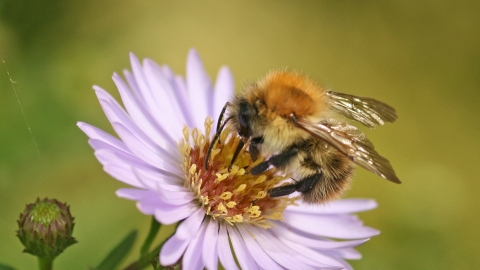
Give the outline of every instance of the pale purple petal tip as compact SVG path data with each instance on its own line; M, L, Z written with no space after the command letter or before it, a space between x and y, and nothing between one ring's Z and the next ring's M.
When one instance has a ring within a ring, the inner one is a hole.
M174 236L167 240L167 241L163 246L160 252L159 256L159 260L162 265L167 266L172 265L178 262L190 242L190 239L186 239L180 240Z
M238 268L237 264L235 262L230 245L228 237L228 233L226 227L226 226L230 226L224 223L220 223L222 224L219 224L220 228L218 234L218 240L217 244L218 250L218 254L219 260L224 268L230 270L237 270Z
M302 204L288 207L288 211L303 213L314 214L347 214L366 211L371 210L377 208L378 204L375 200L367 199L344 199L340 200L332 201L322 205L308 205Z
M201 60L196 50L192 49L189 53L187 61L187 68L186 73L187 85L191 108L195 121L197 127L201 127L207 115L208 116L212 116L213 112L211 110L213 103L212 96L213 98L213 89L212 84L208 75L205 71Z
M217 250L218 234L219 226L218 221L214 220L215 219L210 219L207 226L205 233L205 237L203 245L203 251L202 258L205 264L207 269L212 270L216 270L218 267L218 255Z
M163 224L173 224L187 218L195 212L196 212L199 206L190 203L183 205L177 206L179 205L171 205L163 202L157 205L154 213L156 220Z
M226 103L233 98L234 92L234 81L233 76L229 68L224 66L218 71L217 79L215 85L214 95L213 102L214 103L213 108L213 114L214 120L219 115L222 109Z
M202 225L193 237L193 238L183 256L182 265L184 269L204 269L205 264L202 258L202 252L198 252L202 249L204 239L205 239L206 224L202 224Z
M304 214L299 214L291 212L285 212L284 217L285 223L294 228L307 233L320 235L328 237L343 239L355 239L368 238L379 234L379 231L365 226L355 218L351 216L337 215L329 215L312 217L312 216Z
M190 238L197 234L205 216L205 210L201 208L199 208L196 212L192 214L179 225L177 229L176 234L179 239L185 239Z
M236 228L229 228L228 232L230 237L230 239L239 263L242 269L260 269L259 267L248 250L248 249L245 242L242 238L241 234L237 230Z

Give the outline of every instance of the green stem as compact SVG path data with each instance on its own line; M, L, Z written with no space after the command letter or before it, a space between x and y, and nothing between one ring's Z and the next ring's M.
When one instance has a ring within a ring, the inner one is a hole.
M146 267L150 264L150 259L154 257L159 255L160 250L163 245L169 238L167 238L160 244L151 251L150 252L143 255L135 262L126 267L124 270L138 270L142 269Z
M141 249L141 255L139 259L128 266L123 270L140 270L146 267L151 264L150 260L156 256L158 256L162 247L165 243L171 236L168 237L162 241L159 245L155 247L152 251L148 252L150 246L158 232L161 226L161 224L156 221L154 217L152 217L151 227L148 235ZM174 231L172 235L176 232ZM178 227L178 222L177 225Z
M161 226L161 224L157 222L154 216L152 216L152 218L149 232L146 239L145 239L144 243L141 248L140 254L143 256L147 253L150 248L150 247L158 232Z
M42 270L52 270L53 266L53 259L51 258L46 258L38 257L39 269Z

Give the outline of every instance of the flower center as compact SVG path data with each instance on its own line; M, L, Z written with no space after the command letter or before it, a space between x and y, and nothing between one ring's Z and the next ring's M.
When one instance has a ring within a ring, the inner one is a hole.
M58 205L47 200L44 200L39 202L34 205L31 211L31 221L37 223L39 223L46 227L51 223L56 222L56 221L59 217L61 215L61 211Z
M185 185L191 189L197 196L198 203L205 207L207 215L215 219L221 219L232 225L239 222L253 224L267 229L272 224L267 220L281 220L283 212L287 206L294 203L297 198L271 198L266 192L285 179L285 176L278 175L277 171L273 168L259 175L251 175L248 171L255 165L264 160L261 156L256 162L252 162L249 154L243 147L233 164L231 164L234 153L240 140L228 127L223 130L218 140L213 147L209 159L209 167L207 171L204 166L207 151L210 145L210 139L195 128L190 133L186 126L183 131L184 137L180 144L180 149L183 160L182 166L186 179ZM210 134L213 121L209 117L205 121L205 134Z

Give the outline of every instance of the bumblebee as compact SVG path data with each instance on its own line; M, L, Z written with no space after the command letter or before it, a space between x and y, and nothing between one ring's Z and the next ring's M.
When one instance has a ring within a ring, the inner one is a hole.
M212 141L211 147L215 143L221 130L228 124L242 139L233 158L232 163L245 144L254 162L260 155L268 158L249 170L254 175L262 173L272 166L291 176L293 182L276 187L268 191L269 197L278 197L300 192L306 203L319 204L338 198L348 189L357 165L395 183L400 183L389 161L377 153L373 145L357 127L347 123L348 119L354 120L370 128L390 122L394 122L397 118L395 108L374 99L327 91L305 76L295 73L283 71L272 71L260 80L247 86L243 94L235 96L232 101L226 104L219 118L216 135ZM208 168L208 152L204 167Z

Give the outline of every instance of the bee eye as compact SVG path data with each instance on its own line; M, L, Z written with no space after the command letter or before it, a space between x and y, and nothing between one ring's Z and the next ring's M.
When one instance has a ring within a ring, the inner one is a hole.
M240 108L238 116L238 122L240 126L240 128L239 135L245 137L249 137L253 134L250 128L250 124L251 116L255 113L253 108L245 101L244 101L240 103Z
M245 114L241 113L239 115L239 120L240 130L239 134L242 136L247 137L249 137L250 130L249 129L248 122L249 116Z

